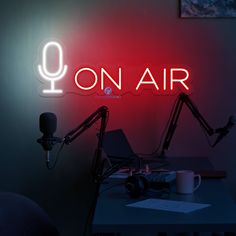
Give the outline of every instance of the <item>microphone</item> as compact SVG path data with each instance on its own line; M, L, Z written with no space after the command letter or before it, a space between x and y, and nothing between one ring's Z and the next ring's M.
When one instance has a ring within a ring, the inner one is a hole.
M37 142L42 145L43 148L46 152L46 162L49 163L50 161L50 152L55 144L63 142L62 141L62 139L57 137L54 137L53 134L55 133L57 126L57 118L55 114L53 113L47 112L40 114L39 122L39 126L40 130L43 134L43 135L41 138L37 139Z
M217 145L215 144L218 144L229 132L232 127L233 129L233 127L236 123L236 115L231 115L233 116L230 116L227 124L222 128L216 129L216 131L214 132L218 133L219 133L219 134L214 144L213 143L213 147Z

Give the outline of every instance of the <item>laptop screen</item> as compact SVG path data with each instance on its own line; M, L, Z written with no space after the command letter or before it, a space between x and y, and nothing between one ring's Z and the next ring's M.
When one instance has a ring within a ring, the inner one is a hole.
M107 156L111 158L121 158L119 159L126 158L130 158L136 156L131 147L122 129L116 129L118 130L107 131L104 136L103 145L103 149Z

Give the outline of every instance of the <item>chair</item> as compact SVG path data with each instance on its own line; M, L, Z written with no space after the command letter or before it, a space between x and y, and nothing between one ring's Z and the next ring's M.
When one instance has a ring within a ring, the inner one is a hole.
M60 236L56 228L45 212L34 202L28 198L18 194L12 193L2 192L4 193L0 193L0 235L3 236Z

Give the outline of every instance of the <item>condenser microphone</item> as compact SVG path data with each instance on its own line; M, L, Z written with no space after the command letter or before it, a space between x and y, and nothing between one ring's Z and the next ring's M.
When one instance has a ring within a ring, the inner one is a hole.
M57 124L57 118L55 114L53 113L47 112L40 114L39 122L39 126L40 130L43 134L43 136L36 141L41 144L43 148L46 152L46 162L49 163L50 161L50 152L55 144L63 142L62 141L62 139L57 137L54 137L54 133L56 132Z
M230 116L228 121L226 125L222 128L216 129L216 133L220 133L219 134L214 144L213 143L213 147L217 145L215 144L217 144L227 135L236 123L236 115L231 115L233 116Z

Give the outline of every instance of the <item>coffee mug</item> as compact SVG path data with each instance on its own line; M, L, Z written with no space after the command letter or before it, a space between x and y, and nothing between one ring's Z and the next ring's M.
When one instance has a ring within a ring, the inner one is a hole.
M201 176L199 175L195 175L193 171L191 170L178 170L180 171L176 171L176 189L177 193L184 194L190 194L194 192L194 191L198 189L201 183ZM195 178L198 178L198 181L195 187Z

